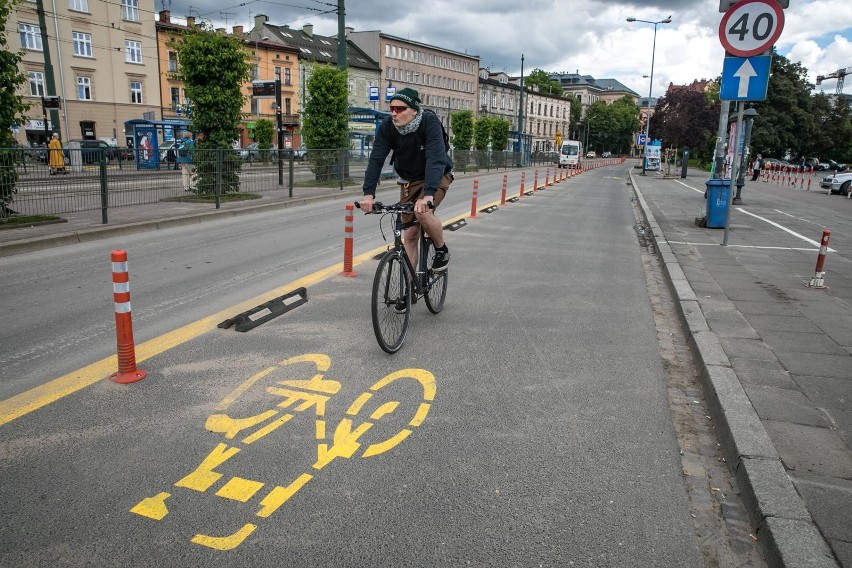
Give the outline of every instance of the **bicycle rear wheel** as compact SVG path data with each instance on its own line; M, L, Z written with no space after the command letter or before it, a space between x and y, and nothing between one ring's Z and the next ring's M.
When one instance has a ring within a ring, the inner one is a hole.
M434 242L429 238L425 238L421 252L427 260L426 265L427 266L425 287L427 291L425 295L425 300L427 307L431 313L437 314L442 310L445 299L447 287L447 278L448 268L441 272L433 273L432 268L435 252Z
M372 294L371 310L373 327L376 338L381 348L388 353L394 353L400 349L406 336L410 321L411 305L411 294L407 294L409 277L407 268L399 253L395 251L388 251L379 262L374 279Z

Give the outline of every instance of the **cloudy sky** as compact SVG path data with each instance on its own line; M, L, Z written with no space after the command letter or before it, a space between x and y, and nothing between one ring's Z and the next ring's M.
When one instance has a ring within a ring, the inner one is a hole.
M599 78L614 78L644 97L649 92L651 63L654 25L625 21L628 17L657 22L671 15L672 23L657 26L653 96L661 96L670 83L683 84L720 75L724 53L718 33L722 15L718 0L473 0L345 0L346 25L359 31L374 30L447 49L480 56L481 66L518 76L523 53L525 75L535 68L556 72L577 72ZM816 77L852 66L852 0L789 0L783 32L775 45L779 53L807 68L810 82L815 83ZM155 10L170 9L174 21L190 15L230 30L233 25L243 25L247 31L252 28L255 14L266 14L272 24L301 28L305 24L313 24L315 33L329 36L337 34L336 0L247 0L155 0ZM830 93L835 92L836 80L832 79L815 88ZM852 79L843 90L852 93Z

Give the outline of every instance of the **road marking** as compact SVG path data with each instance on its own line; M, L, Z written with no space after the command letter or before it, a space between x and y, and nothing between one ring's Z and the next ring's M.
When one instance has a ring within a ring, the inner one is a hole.
M216 406L216 410L225 409L243 398L238 417L221 414L208 415L204 428L232 440L241 430L260 428L245 439L259 438L275 429L261 424L268 422L284 409L289 410L288 419L297 413L313 414L316 436L315 461L310 458L304 465L318 471L339 459L351 459L362 449L361 458L370 458L387 452L406 440L425 419L436 396L436 378L426 369L408 368L391 373L380 379L354 400L334 428L331 438L327 436L325 411L327 402L341 390L341 382L324 377L331 366L331 357L320 353L310 353L286 359L273 368L277 373L263 371L248 378ZM316 477L314 472L302 473L297 478L258 480L232 474L243 466L256 473L249 463L241 463L242 451L253 448L232 446L220 441L189 474L175 482L172 486L220 498L227 502L250 503L254 501L252 522L238 519L236 525L242 527L229 535L219 536L197 533L190 539L192 543L222 551L238 548L257 528L254 517L267 518L277 511L294 495ZM163 490L152 497L144 497L128 512L160 522L171 512L165 501L173 495ZM383 397L399 397L396 381L405 381L423 394L418 399L384 400ZM383 418L393 426L410 417L397 433L389 434L381 427L373 429ZM292 365L312 363L304 379L292 378ZM228 461L227 473L216 471ZM380 440L365 439L368 432ZM243 508L236 511L237 516L246 514ZM172 499L171 509L175 506L177 499ZM243 416L259 410L254 416ZM275 476L275 470L264 473ZM392 383L395 388L384 391ZM267 487L272 488L261 496Z
M776 227L794 236L819 248L821 243L808 238L785 227L777 223L747 211L738 207L736 210L756 218ZM837 252L835 249L827 248L827 252Z
M749 245L741 245L729 244L727 248L747 248L758 249L781 250L787 250L804 251L808 252L813 251L818 251L820 248L808 248L786 247L769 246ZM719 243L713 242L704 242L700 243L681 241L666 241L671 244L694 246L719 246Z

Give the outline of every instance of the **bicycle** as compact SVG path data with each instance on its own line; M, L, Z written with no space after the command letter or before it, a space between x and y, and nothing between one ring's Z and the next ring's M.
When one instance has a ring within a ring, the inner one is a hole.
M373 213L394 216L394 243L380 260L374 277L371 300L371 311L374 333L381 348L388 353L394 353L400 349L406 337L410 321L411 305L421 298L425 299L426 306L431 313L437 314L442 310L446 296L448 269L434 274L432 267L435 251L434 244L424 230L420 230L418 266L416 271L402 243L403 230L420 223L416 220L409 223L402 222L403 215L413 213L414 203L398 203L391 205L373 202ZM360 208L360 203L355 201L355 206Z

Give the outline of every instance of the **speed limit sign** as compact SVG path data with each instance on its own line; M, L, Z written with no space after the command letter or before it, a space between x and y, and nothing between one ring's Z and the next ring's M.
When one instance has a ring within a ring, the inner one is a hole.
M762 53L772 47L782 32L784 23L784 12L780 5L774 0L742 0L731 7L724 15L720 24L719 34L722 45L728 53L740 57L748 57Z

